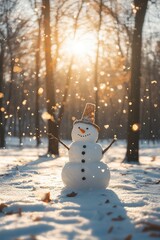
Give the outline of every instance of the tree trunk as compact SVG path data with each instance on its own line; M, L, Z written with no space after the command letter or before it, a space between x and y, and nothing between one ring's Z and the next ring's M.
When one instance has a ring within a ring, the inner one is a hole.
M96 108L95 121L98 126L99 119L98 118L99 100L99 85L98 81L99 75L99 59L100 43L100 33L102 21L102 6L103 2L104 1L100 0L99 11L99 20L97 32L97 43L96 56L95 61L94 78L95 94L95 102Z
M3 47L1 43L0 50L0 95L1 93L0 100L0 148L4 148L5 146L5 136L4 121L2 108L3 106L3 64L4 56Z
M136 11L135 20L135 25L133 34L132 47L131 69L130 91L129 96L128 122L128 126L127 147L127 151L125 159L126 162L134 162L138 163L139 161L139 149L140 127L140 81L141 75L140 71L141 63L141 59L142 37L142 32L145 15L146 13L148 0L144 0L142 1L138 0L134 0L134 6Z
M35 89L36 87L35 92L36 92L35 107L35 123L36 139L37 145L38 147L41 141L40 140L40 124L39 120L40 122L39 115L39 93L38 93L40 82L39 84L40 79L39 78L40 62L40 46L41 30L41 18L39 18L38 21L38 35L37 39L36 54L36 84Z
M55 93L54 82L52 61L51 52L51 38L50 19L50 1L48 0L43 0L43 7L44 23L45 43L45 53L46 73L46 90L47 102L46 100L47 106L47 111L50 115L51 116L49 120L48 121L48 136L49 140L48 145L48 153L50 154L59 155L58 142L58 141L51 137L53 135L58 138L58 132L59 127L56 120L55 113L56 100L55 99Z
M12 52L10 52L10 62L11 66L10 71L10 80L8 88L9 88L8 90L8 94L7 101L8 103L5 110L9 116L10 113L11 103L11 102L13 95L13 89L15 84L14 81L14 69L13 71L14 67L14 59L12 55ZM6 128L8 120L10 118L5 118L4 121L4 125Z

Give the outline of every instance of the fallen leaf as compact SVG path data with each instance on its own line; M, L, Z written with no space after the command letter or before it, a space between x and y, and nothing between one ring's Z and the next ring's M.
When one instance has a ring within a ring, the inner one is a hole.
M37 217L34 218L33 221L41 221L42 218L37 216Z
M15 211L10 211L5 213L5 215L9 215L18 214L19 217L23 216L22 215L22 209L20 207L18 210L14 212Z
M160 234L156 233L151 233L150 236L153 237L160 238Z
M117 218L112 218L112 221L123 221L125 219L123 217L119 215Z
M1 203L0 206L0 212L3 212L3 209L9 206L5 205L7 204Z
M37 221L41 221L42 217L38 216L35 216L31 215L31 219L35 222Z
M106 203L110 203L110 201L108 199L104 202Z
M132 239L132 235L130 234L131 235L126 236L124 240L131 240Z
M20 207L18 210L18 216L21 217L22 215L22 209Z
M160 184L160 180L159 180L154 183L156 184Z
M147 222L141 222L146 225L143 229L143 232L152 231L160 231L160 225Z
M12 211L8 212L6 212L5 215L8 215L17 214L17 211L16 213Z
M151 162L152 160L152 162L156 160L156 156L152 156Z
M146 170L158 170L160 168L154 167L147 167Z
M108 216L114 213L112 212L107 212L107 214Z
M33 240L37 240L37 237L34 235L30 235L30 239Z
M108 233L111 233L113 230L113 226L112 226L108 229Z
M26 239L33 240L37 240L37 237L34 235L30 235L29 238ZM17 238L14 240L24 240L21 238Z
M49 203L51 201L50 196L50 192L46 193L45 194L44 196L41 200L44 202Z
M72 192L66 195L68 197L74 197L78 194L74 192Z

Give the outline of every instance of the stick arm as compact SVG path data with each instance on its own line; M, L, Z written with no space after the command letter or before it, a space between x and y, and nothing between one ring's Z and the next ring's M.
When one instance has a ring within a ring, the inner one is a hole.
M112 144L118 139L114 138L107 148L105 148L102 152L103 155L112 145Z
M56 137L52 134L47 134L52 137L51 138L51 139L55 139L60 143L68 150L69 150L69 147L63 142L58 138Z

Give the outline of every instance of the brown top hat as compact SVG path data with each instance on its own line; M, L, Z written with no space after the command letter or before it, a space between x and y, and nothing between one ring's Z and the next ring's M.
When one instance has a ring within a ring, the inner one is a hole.
M87 103L84 109L82 116L80 120L76 120L74 123L74 124L79 123L84 123L93 125L96 129L97 127L98 132L100 130L99 126L95 124L95 104L89 103Z

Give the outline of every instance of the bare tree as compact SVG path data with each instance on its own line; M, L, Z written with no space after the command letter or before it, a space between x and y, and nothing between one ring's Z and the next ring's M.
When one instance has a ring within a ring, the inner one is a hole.
M46 73L46 88L47 102L46 100L47 106L47 111L50 116L48 120L48 142L49 140L48 147L48 153L50 154L59 155L58 143L55 139L50 136L53 135L58 138L58 128L56 120L56 108L55 89L54 82L53 69L52 62L53 64L51 53L51 37L50 18L50 1L48 0L43 0L43 8L44 24L45 44L45 53Z
M127 147L127 151L125 159L125 161L130 162L139 162L139 149L140 127L140 102L141 70L141 63L142 41L142 33L144 21L145 16L147 8L148 0L141 1L137 0L134 0L135 22L135 23L132 42L132 47L131 68L131 73L130 86L129 99L128 120L128 126Z
M40 109L39 104L39 96L40 78L40 58L41 40L41 31L42 13L42 3L40 3L40 13L37 12L39 11L36 11L37 23L37 28L38 26L37 32L36 49L35 62L36 68L36 72L35 93L36 93L35 98L35 131L37 144L38 147L41 142L40 137L40 118L39 113ZM37 2L38 1L34 0L34 8L37 10Z
M3 44L1 39L0 44L0 148L4 148L5 146L5 133L4 120L3 111L4 113L3 108L3 96L4 98L3 89L3 69L4 57Z
M74 55L72 54L70 61L69 67L66 80L64 92L61 106L58 112L56 109L55 88L54 84L55 82L53 70L53 67L55 70L55 66L50 65L53 63L51 53L51 43L50 36L51 32L50 27L50 5L49 1L43 1L44 14L44 18L45 40L45 44L46 66L46 80L47 102L47 110L49 114L51 117L48 121L48 132L49 140L48 153L59 155L58 142L53 136L55 136L57 139L59 135L59 129L63 115L66 104L69 89L71 80L72 70L72 66L74 59ZM82 0L77 14L75 18L75 20L73 30L73 41L76 37L76 33L78 25L78 21L80 13L82 9L83 4L83 0ZM56 58L58 53L56 51ZM62 7L64 3L62 1ZM56 33L56 39L57 37L57 31ZM56 61L54 61L54 64L56 64ZM57 23L57 18L56 21ZM58 44L58 39L57 42Z
M10 104L6 105L4 99L4 98L6 94L4 95L4 77L5 67L4 69L6 57L7 58L8 57L10 65L10 75L11 79L9 87L8 96L8 103L10 103L12 91L12 86L13 72L14 62L12 53L11 44L15 40L18 30L19 32L19 27L17 24L15 27L15 31L13 31L11 26L9 22L9 18L10 14L15 7L16 7L16 3L15 0L11 1L6 0L2 3L0 3L0 19L1 23L0 32L0 91L1 95L0 100L0 146L3 147L5 146L5 130L6 126L7 118L4 118L4 110L5 108L5 112L9 113ZM7 51L6 49L8 49L8 54L6 53ZM16 46L15 42L14 43Z
M96 51L95 60L94 73L94 77L95 93L95 97L96 109L96 113L95 120L98 125L98 116L99 100L99 85L98 81L99 77L99 60L100 44L100 33L102 22L102 14L103 0L100 0L99 7L99 12L98 10L99 16L99 20L97 30L97 42Z

